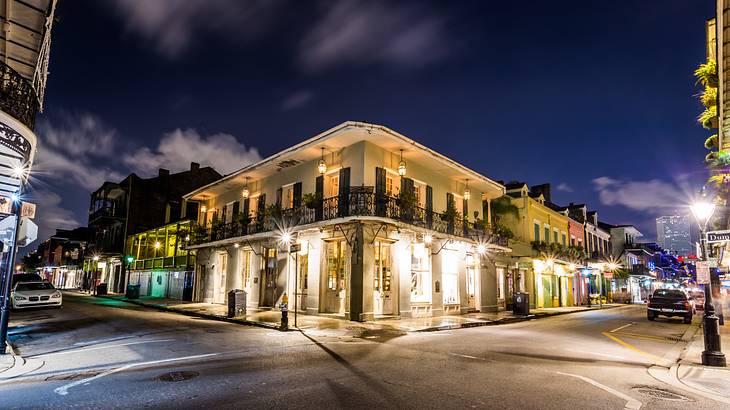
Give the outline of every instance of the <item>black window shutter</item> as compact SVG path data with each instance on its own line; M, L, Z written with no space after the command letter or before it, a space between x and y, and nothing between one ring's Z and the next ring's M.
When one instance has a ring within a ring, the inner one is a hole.
M375 179L376 183L375 187L376 201L376 215L382 217L386 215L386 172L384 168L376 167L375 171L376 171Z
M225 205L222 207L221 216L221 220L224 224L225 223L227 222L226 217L227 209L227 205Z
M261 221L265 217L266 203L266 194L262 194L259 196L258 205L258 209L257 214L258 212L258 217Z
M492 222L488 220L487 219L489 215L489 200L484 200L482 203L482 219L483 219L489 223L491 224Z
M338 191L339 189L338 208L338 214L340 217L347 216L349 213L350 183L350 167L340 169L339 176L339 184Z
M232 209L232 221L236 222L238 220L238 216L240 211L240 205L239 201L235 201L233 204Z
M302 182L298 182L294 184L293 189L293 206L295 209L300 207L301 206L302 198Z
M462 201L463 207L462 206L463 211L463 215L462 216L464 219L468 219L469 213L468 205L468 201L464 198Z
M278 209L281 209L282 207L282 195L283 191L282 188L278 188L276 192L276 205Z
M244 216L248 216L250 212L250 198L247 198L243 200L243 209L242 214L244 214Z
M318 203L315 209L315 220L320 222L323 218L323 206L324 184L324 175L320 175L316 177L315 184L315 194L318 200Z
M433 214L433 190L431 186L426 186L426 196L425 201L426 213L425 217L427 226L429 229L432 228Z
M451 192L446 194L447 204L447 210L450 210L455 209L455 205L454 196ZM447 231L450 235L454 233L454 220L452 219L448 219L450 220L447 220L448 225L447 226Z
M403 177L402 179L401 177L401 189L400 187L401 192L408 192L413 193L414 191L414 182L412 179Z

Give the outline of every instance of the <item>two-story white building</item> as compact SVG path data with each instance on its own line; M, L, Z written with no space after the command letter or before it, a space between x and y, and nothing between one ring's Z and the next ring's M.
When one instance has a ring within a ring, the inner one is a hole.
M202 228L191 233L189 249L197 249L195 300L225 304L227 292L233 289L245 289L249 308L278 308L284 294L288 294L289 308L310 314L325 314L357 320L370 320L376 317L413 317L497 310L495 268L489 257L489 253L508 252L507 241L490 233L488 200L504 195L504 186L384 126L358 122L345 122L312 138L240 170L186 195L184 200L198 205L182 207L197 210L197 216L192 216Z

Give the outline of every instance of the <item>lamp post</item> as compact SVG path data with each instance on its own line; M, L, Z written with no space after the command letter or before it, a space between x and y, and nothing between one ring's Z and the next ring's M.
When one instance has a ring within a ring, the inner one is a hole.
M708 283L704 284L705 298L703 320L704 343L705 349L702 353L702 365L709 366L726 367L726 362L725 356L721 350L721 340L719 330L719 319L715 313L714 306L712 302L712 286L710 277ZM710 220L714 212L715 208L715 204L702 200L697 202L691 206L691 210L697 221L701 232L700 241L703 261L707 260L706 230L708 221Z

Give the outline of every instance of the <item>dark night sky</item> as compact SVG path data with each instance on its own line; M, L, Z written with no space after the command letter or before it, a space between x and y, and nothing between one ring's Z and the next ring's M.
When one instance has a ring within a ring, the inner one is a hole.
M193 159L227 173L280 150L346 120L363 120L388 126L492 178L553 184L555 203L586 202L608 223L636 223L654 241L654 218L688 201L685 193L697 189L703 181L704 138L709 134L694 122L701 108L691 71L705 59L705 20L713 15L713 0L563 1L366 2L215 0L109 0L105 1L62 1L57 12L60 18L54 30L45 114L39 117L37 129L40 139L32 194L39 203L40 238L55 228L86 224L89 192L106 178L119 179L132 170L143 176L155 173L158 166L181 170Z

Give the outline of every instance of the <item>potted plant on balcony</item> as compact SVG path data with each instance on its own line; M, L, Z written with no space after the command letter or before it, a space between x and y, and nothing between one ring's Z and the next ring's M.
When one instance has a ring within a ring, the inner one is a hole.
M224 229L224 222L220 219L214 219L211 224L211 235L213 239L214 240L221 239L222 234Z
M400 210L400 217L408 220L413 219L418 200L414 192L410 190L402 190L398 195L396 199L396 203Z
M493 228L493 234L497 236L508 240L514 238L514 234L511 229L503 225L499 224L495 224Z
M302 197L302 201L304 205L307 209L315 209L322 204L322 195L319 193L307 193Z

